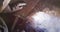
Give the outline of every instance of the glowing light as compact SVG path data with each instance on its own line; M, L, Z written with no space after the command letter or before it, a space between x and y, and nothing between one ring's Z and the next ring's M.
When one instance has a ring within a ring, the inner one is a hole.
M36 14L32 16L32 17L37 24L37 22L40 23L45 22L45 20L48 20L50 16L47 14L43 12L37 12Z
M60 18L57 18L59 17L49 15L43 12L37 12L36 14L32 16L33 20L35 26L33 27L37 29L37 27L40 28L44 28L49 32L60 32L60 20L59 22Z

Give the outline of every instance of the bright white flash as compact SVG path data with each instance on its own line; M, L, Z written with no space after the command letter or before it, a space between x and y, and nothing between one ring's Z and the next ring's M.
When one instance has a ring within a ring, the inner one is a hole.
M32 16L32 17L37 24L37 22L40 23L45 22L45 20L47 20L51 17L49 15L43 12L37 12L36 14Z
M34 28L38 28L37 27L41 28L45 28L49 31L47 32L60 32L60 18L56 17L57 16L52 16L43 12L37 12L36 14L32 16L34 25L35 25Z

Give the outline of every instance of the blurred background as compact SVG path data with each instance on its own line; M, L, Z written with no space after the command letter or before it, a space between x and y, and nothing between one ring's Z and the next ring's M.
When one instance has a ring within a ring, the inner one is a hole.
M0 21L1 19L0 24L2 21L3 25L2 23L1 26L2 28L0 30L3 30L0 32L60 32L60 0L3 0L2 2L1 0L2 6L1 7L3 8L0 8L1 12L0 10L0 19L1 17Z

